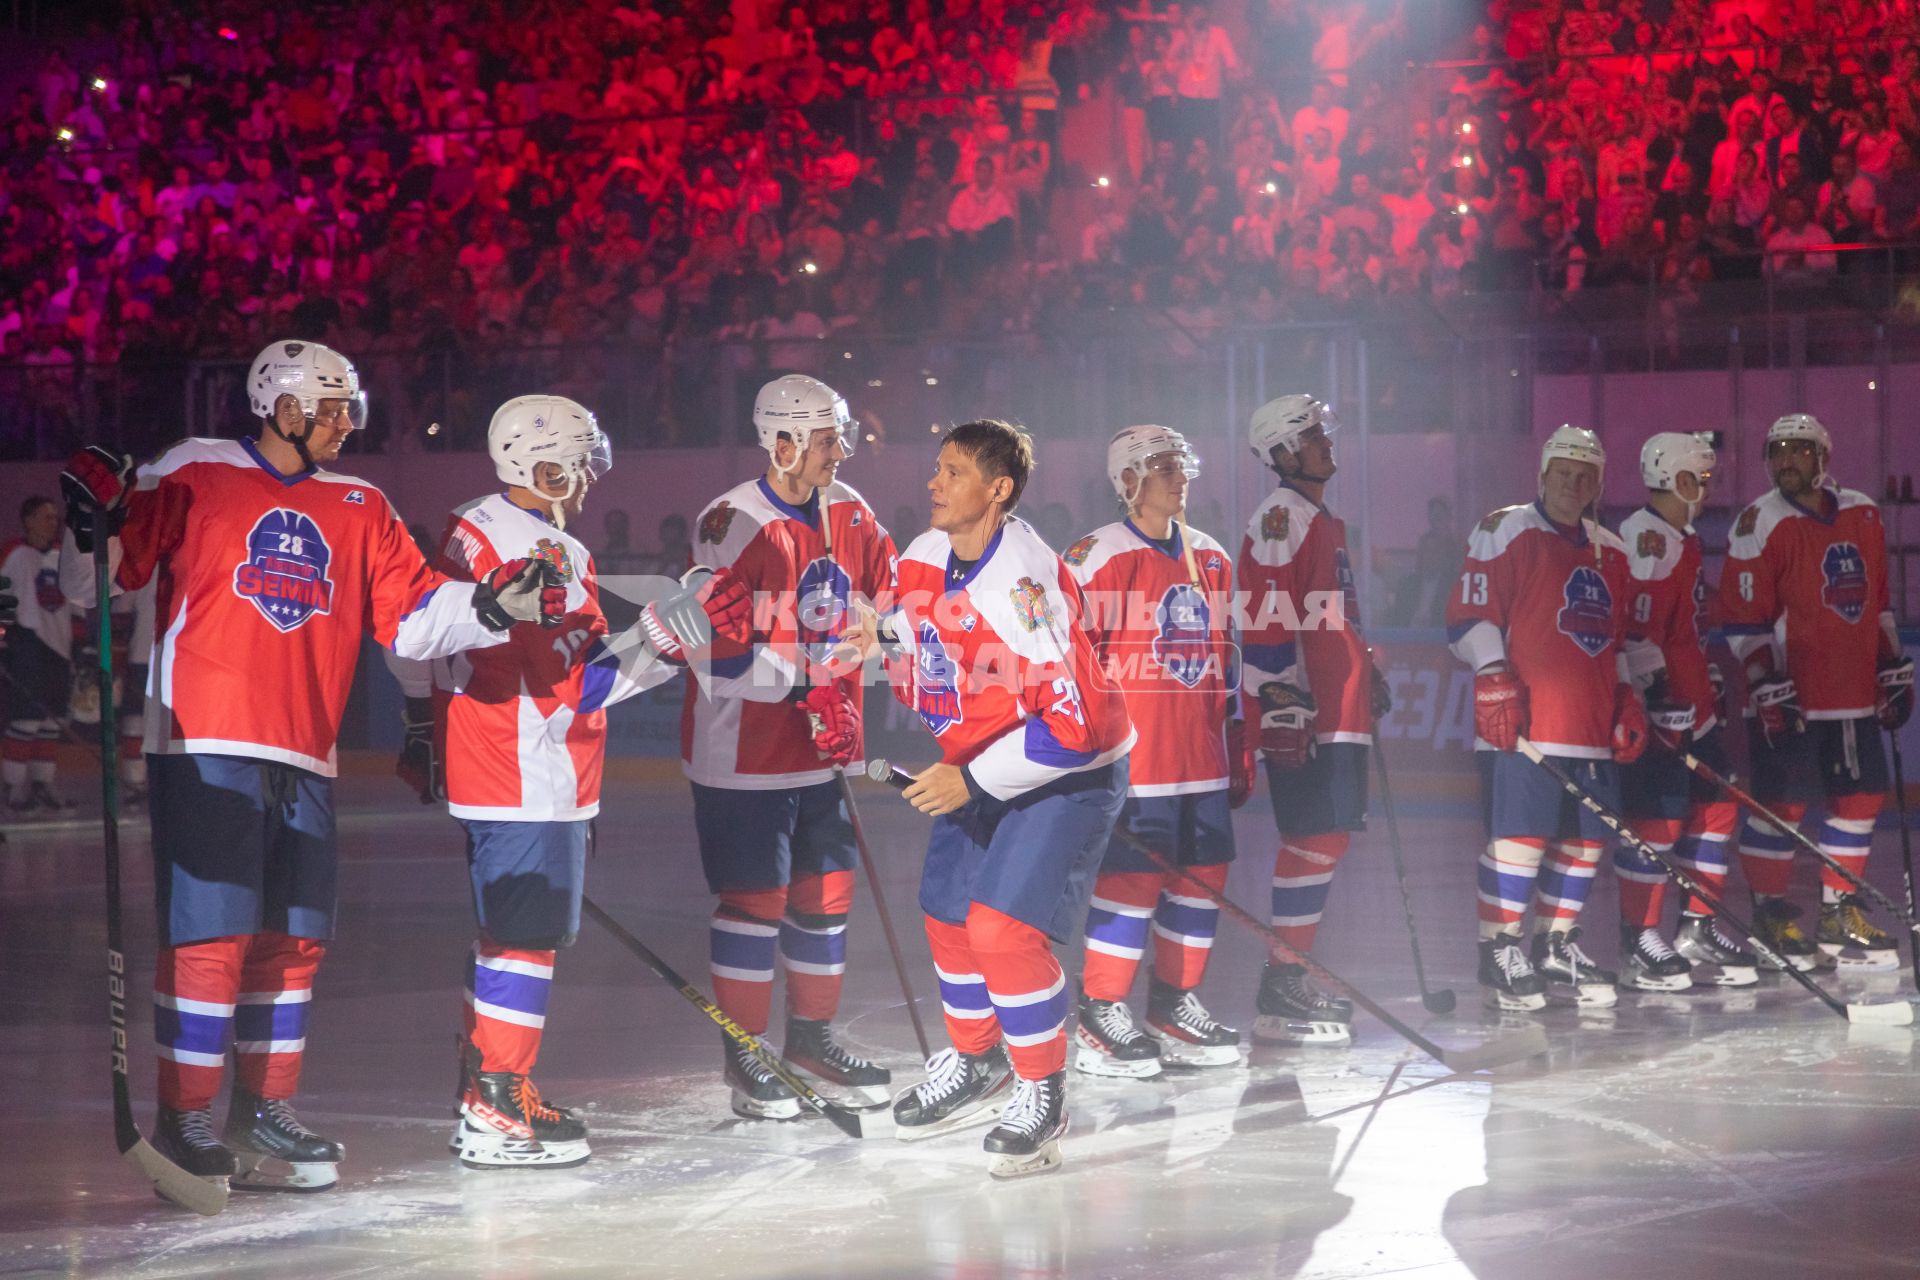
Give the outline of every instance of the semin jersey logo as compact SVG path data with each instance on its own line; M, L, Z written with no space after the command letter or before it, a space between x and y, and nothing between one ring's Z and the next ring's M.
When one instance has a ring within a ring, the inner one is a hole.
M964 720L958 692L956 667L935 626L930 622L922 622L918 628L918 641L915 659L915 709L932 734L939 738L953 725Z
M1864 558L1856 543L1841 541L1827 547L1821 561L1822 586L1821 595L1822 603L1851 625L1858 623L1865 613L1869 589Z
M234 569L234 593L251 602L276 629L284 633L300 628L315 614L330 614L333 586L328 574L332 552L316 523L303 512L278 507L263 514L248 535L245 560Z
M1590 657L1598 657L1611 643L1613 636L1613 598L1603 575L1590 565L1580 565L1570 573L1563 586L1563 603L1556 620L1558 630Z
M1208 670L1212 654L1210 631L1210 611L1204 596L1189 583L1178 583L1169 587L1155 611L1156 634L1152 643L1153 658L1166 672L1189 689L1196 687Z

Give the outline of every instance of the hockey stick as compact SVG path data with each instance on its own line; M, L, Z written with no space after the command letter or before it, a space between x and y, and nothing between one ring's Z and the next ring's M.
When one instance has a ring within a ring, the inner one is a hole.
M208 1217L222 1212L230 1195L227 1180L197 1177L165 1157L142 1136L133 1116L128 1079L128 1045L126 1028L127 970L123 947L120 857L118 839L118 770L114 766L118 719L111 694L113 675L110 608L111 588L107 537L95 537L92 552L98 622L100 680L103 693L99 726L101 741L107 935L107 962L115 1132L117 1149L168 1200Z
M1894 777L1896 809L1901 839L1902 858L1910 925L1920 912L1916 905L1910 826L1907 809L1903 762L1898 740L1898 730L1889 731L1890 755ZM1910 933L1910 958L1913 962L1916 982L1920 982L1920 928L1913 928Z
M1376 732L1370 749L1380 790L1382 807L1385 817L1392 859L1407 926L1415 975L1423 1006L1431 1013L1444 1015L1452 1012L1456 1006L1455 993L1449 989L1428 990L1417 934L1412 903L1406 877L1403 853L1390 787L1388 773L1376 726Z
M1277 931L1118 825L1112 833L1168 874L1176 875L1221 908L1228 915L1263 936L1278 953L1306 968L1317 978L1343 990L1374 1017L1417 1048L1455 1072L1464 1074L1547 1053L1545 1030L1537 1025L1518 1033L1466 1050L1445 1049L1392 1015L1370 997L1305 952L1296 950L1281 939ZM872 780L902 790L915 779L880 759L869 763L867 773Z
M582 895L582 909L643 963L716 1024L728 1038L752 1055L757 1061L807 1105L824 1116L840 1130L852 1138L877 1138L891 1136L894 1129L891 1108L863 1112L836 1104L820 1095L754 1036L742 1028L704 994L684 978L588 896Z
M1703 902L1716 917L1748 939L1757 954L1798 982L1839 1016L1853 1022L1909 1026L1913 1021L1913 1008L1910 1002L1898 1001L1876 1004L1844 1003L1784 959L1751 927L1730 911L1723 902L1670 859L1633 833L1628 824L1543 754L1524 736L1517 741L1517 750L1557 780L1563 789L1640 855L1662 867L1678 886Z

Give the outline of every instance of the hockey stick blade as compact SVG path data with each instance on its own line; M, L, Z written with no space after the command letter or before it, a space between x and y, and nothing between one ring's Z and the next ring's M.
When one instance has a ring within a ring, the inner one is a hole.
M1461 1074L1484 1070L1546 1054L1549 1048L1544 1026L1533 1025L1506 1035L1475 1048L1445 1051L1441 1059L1444 1065Z
M1438 1015L1451 1014L1456 1007L1456 994L1450 989L1436 989L1428 992L1422 996L1422 1005L1428 1012Z
M151 1181L158 1193L173 1203L203 1216L216 1216L222 1212L229 1200L229 1187L226 1178L208 1179L189 1173L163 1155L143 1137L122 1153L127 1161Z
M1897 1000L1883 1003L1867 1004L1848 1003L1845 1007L1848 1020L1853 1023L1870 1025L1903 1026L1913 1025L1914 1019L1913 1003L1903 1000Z

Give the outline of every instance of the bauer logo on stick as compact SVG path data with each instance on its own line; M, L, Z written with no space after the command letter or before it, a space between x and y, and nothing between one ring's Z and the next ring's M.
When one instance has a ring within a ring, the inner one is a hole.
M332 552L316 523L303 512L277 508L264 513L247 537L247 558L234 570L234 593L252 602L275 628L284 633L300 628L312 615L331 613L332 581L327 577Z
M1864 558L1859 548L1851 542L1837 542L1828 547L1822 558L1821 569L1823 581L1821 602L1850 624L1857 623L1864 614L1868 596L1868 584Z
M1596 657L1612 642L1612 596L1604 577L1591 566L1580 565L1568 577L1563 588L1564 603L1557 617L1557 629L1589 656Z
M941 737L953 724L962 722L963 716L955 682L955 667L935 627L930 623L922 623L918 630L918 644L915 659L915 709L934 736Z

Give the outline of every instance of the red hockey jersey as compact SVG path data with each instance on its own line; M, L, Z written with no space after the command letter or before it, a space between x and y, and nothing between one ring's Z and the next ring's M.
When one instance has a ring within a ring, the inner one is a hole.
M1073 544L1062 557L1085 596L1085 620L1097 657L1121 691L1139 738L1129 757L1129 795L1164 796L1226 789L1229 779L1223 728L1237 693L1237 653L1232 630L1232 567L1223 547L1205 533L1175 524L1171 552L1147 538L1129 519L1104 526ZM1191 549L1196 577L1189 573L1185 551Z
M833 776L814 746L808 717L794 702L797 683L805 677L799 654L818 664L834 650L848 623L850 601L865 597L883 612L890 602L895 546L873 512L856 491L838 481L815 494L833 535L830 555L816 516L786 503L762 479L737 486L709 505L696 522L693 561L716 569L731 566L755 601L754 635L748 646L716 641L705 686L688 681L682 720L682 759L687 778L705 786L738 789L780 789L829 782ZM856 672L839 682L858 706L862 689Z
M292 476L278 473L249 442L191 438L174 445L140 470L121 531L110 547L116 590L131 591L157 578L155 638L144 750L164 754L227 754L281 762L333 777L336 739L364 633L405 657L425 658L498 644L504 638L483 626L473 612L471 585L452 583L429 569L384 493L363 481L317 469ZM62 553L78 555L69 534Z
M1317 742L1372 743L1371 662L1361 627L1355 580L1348 556L1344 523L1298 490L1282 484L1261 505L1250 520L1240 555L1240 581L1247 598L1248 629L1244 639L1246 718L1256 724L1260 714L1254 694L1262 683L1277 681L1308 691L1316 704L1314 731Z
M1500 509L1487 516L1469 537L1466 565L1446 612L1451 650L1474 671L1505 659L1529 691L1530 719L1526 734L1544 753L1567 758L1610 759L1615 687L1626 678L1620 652L1630 579L1625 549L1616 536L1589 519L1572 531L1556 526L1537 503ZM1491 749L1483 740L1475 748Z
M1136 739L1123 695L1096 658L1092 637L1083 623L1083 595L1064 563L1026 522L1009 517L971 568L954 566L949 538L935 529L919 535L899 559L898 595L888 622L906 652L888 663L896 691L939 740L943 761L966 768L980 789L1007 801L1072 772L1098 768L1128 753Z
M1691 526L1678 530L1652 507L1643 507L1624 519L1618 535L1626 550L1632 580L1626 622L1625 650L1628 675L1643 687L1656 678L1664 679L1670 700L1695 710L1695 737L1703 736L1716 725L1715 704L1707 657L1709 592L1705 578L1701 538Z
M1850 719L1874 714L1877 696L1876 670L1879 653L1897 649L1897 633L1889 602L1884 526L1874 501L1858 491L1832 488L1822 492L1826 513L1817 516L1773 490L1745 508L1735 520L1720 589L1723 628L1733 651L1753 673L1784 669L1797 685L1800 702L1808 719Z
M0 546L0 572L11 580L13 594L18 598L17 619L12 630L30 632L52 652L62 658L70 658L75 614L92 607L89 598L66 595L59 547L38 551L22 539ZM49 714L64 714L65 701Z

